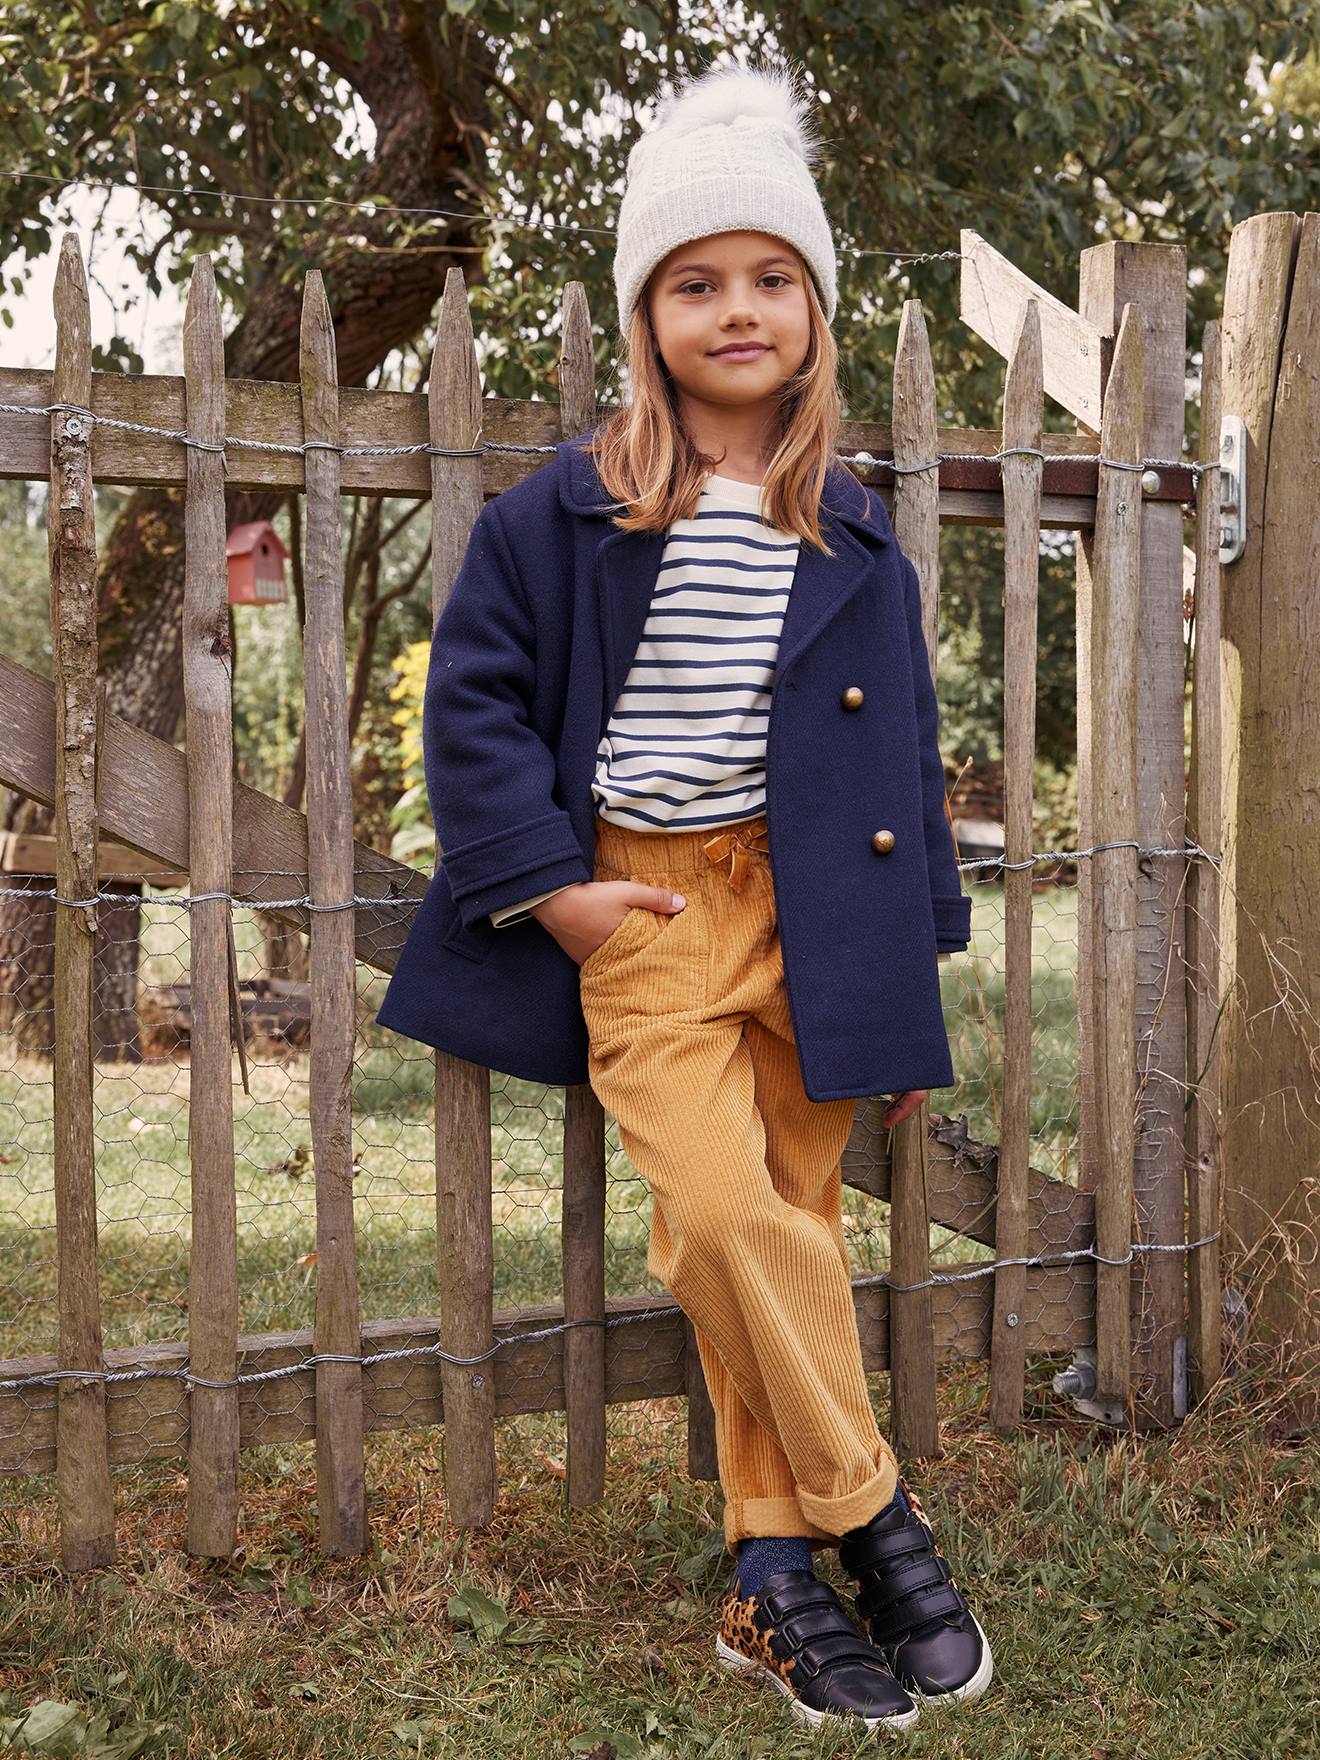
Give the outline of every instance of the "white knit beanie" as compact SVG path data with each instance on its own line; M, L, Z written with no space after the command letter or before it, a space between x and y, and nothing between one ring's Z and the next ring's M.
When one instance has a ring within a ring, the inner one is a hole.
M662 103L656 126L634 144L627 163L627 181L617 226L614 273L621 334L626 334L633 307L654 267L681 243L726 231L745 230L769 233L790 243L799 251L814 276L828 322L833 320L837 301L834 239L812 172L821 144L810 122L810 107L791 68L745 68L734 65L711 69Z

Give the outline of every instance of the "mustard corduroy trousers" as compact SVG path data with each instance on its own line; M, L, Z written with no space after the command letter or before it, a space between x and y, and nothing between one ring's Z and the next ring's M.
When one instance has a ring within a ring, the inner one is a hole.
M591 1087L618 1124L621 1142L653 1196L647 1272L662 1280L692 1321L714 1412L727 1548L750 1536L803 1536L822 1548L884 1507L894 1496L898 1465L872 1413L862 1362L841 1213L841 1156L853 1123L855 1100L812 1101L804 1092L785 990L765 814L716 831L643 832L597 817L594 876L665 886L688 901L675 915L635 906L579 968Z

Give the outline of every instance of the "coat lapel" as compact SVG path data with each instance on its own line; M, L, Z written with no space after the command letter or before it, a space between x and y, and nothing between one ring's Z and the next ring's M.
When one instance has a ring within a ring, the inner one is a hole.
M611 503L601 483L593 457L583 449L591 431L556 447L561 501L571 512L601 521L601 534L595 556L595 583L598 596L606 714L616 702L639 645L655 587L667 533L623 532L610 523ZM822 532L835 554L829 558L813 545L802 543L782 628L776 667L776 682L847 601L866 575L873 548L892 541L892 530L883 510L844 467L836 466L828 473L822 500ZM880 524L867 517L870 506L879 507Z

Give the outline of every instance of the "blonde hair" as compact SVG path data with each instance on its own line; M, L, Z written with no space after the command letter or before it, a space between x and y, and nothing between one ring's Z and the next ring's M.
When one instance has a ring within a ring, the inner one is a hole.
M604 418L587 449L596 459L598 475L612 501L624 507L612 522L625 531L666 531L676 520L694 517L706 475L721 463L699 451L681 423L673 382L660 357L649 311L650 279L632 307L626 343L631 399ZM819 505L828 470L835 466L841 420L837 349L812 276L807 275L810 338L803 365L781 386L775 445L762 485L762 513L767 522L833 555L820 532ZM864 508L870 504L864 488L858 485Z

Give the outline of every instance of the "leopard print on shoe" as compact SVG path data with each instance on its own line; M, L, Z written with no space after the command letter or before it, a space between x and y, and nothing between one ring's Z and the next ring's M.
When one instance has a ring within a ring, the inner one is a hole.
M721 1604L720 1638L732 1649L776 1674L791 1688L792 1659L776 1656L769 1643L773 1625L763 1630L755 1621L755 1610L759 1602L754 1594L742 1599L731 1591L726 1593Z

